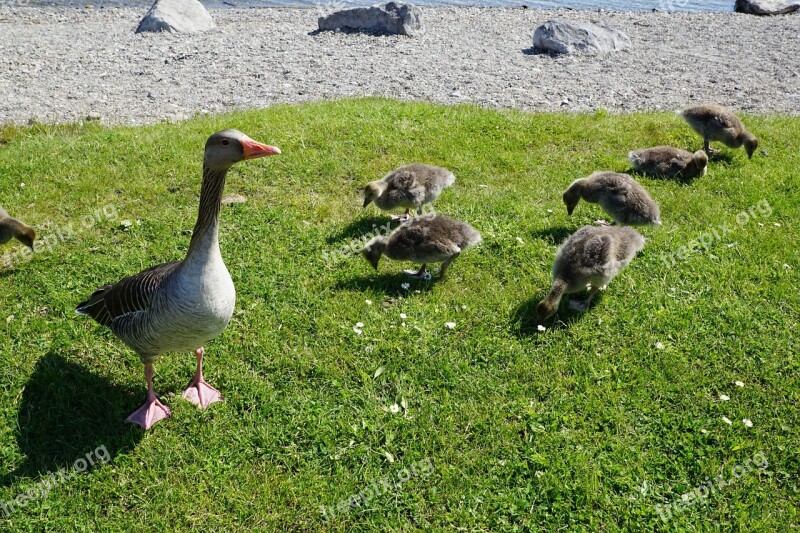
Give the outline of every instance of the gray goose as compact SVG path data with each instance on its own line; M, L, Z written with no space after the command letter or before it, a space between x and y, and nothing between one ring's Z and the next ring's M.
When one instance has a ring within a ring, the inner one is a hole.
M693 153L685 150L669 146L658 146L656 147L636 150L629 152L628 159L635 170L644 174L655 177L663 176L687 180L705 175L707 171L708 156L702 149Z
M580 199L593 203L598 203L618 224L631 225L661 225L659 209L646 190L629 175L612 172L595 172L588 177L575 180L563 194L563 200L570 216ZM597 221L602 224L606 221Z
M389 173L380 180L374 181L366 185L364 192L364 199L363 208L374 202L377 207L383 210L390 210L398 208L405 208L405 214L401 216L393 216L392 220L408 220L410 209L413 208L421 215L423 205L431 203L436 200L443 190L455 182L455 177L452 172L442 167L413 163L399 168Z
M703 137L705 152L709 155L713 155L709 145L710 141L718 141L732 148L744 146L749 158L751 158L759 143L758 139L746 129L742 122L733 112L719 105L705 104L690 107L678 112L695 132Z
M376 236L362 250L363 255L377 271L379 261L382 255L394 260L414 261L423 264L418 271L406 270L405 273L411 277L419 278L427 275L426 264L441 262L440 277L444 277L447 267L468 247L478 243L482 240L479 232L466 223L443 216L435 215L423 215L401 225L388 236Z
M555 313L563 295L578 292L588 287L590 291L588 299L579 308L586 310L597 291L604 290L607 285L633 258L644 246L645 240L634 228L613 226L584 226L566 239L557 251L553 268L553 281L551 290L547 297L539 303L537 310L538 320L541 323Z
M15 218L10 217L8 213L0 206L0 244L5 244L13 238L30 248L32 252L34 248L35 232L32 228L21 221Z
M202 364L205 343L213 339L225 329L233 313L235 301L235 288L220 253L218 235L221 198L228 169L237 162L281 153L278 148L260 143L235 130L225 130L212 135L206 142L203 163L203 178L198 216L186 256L183 260L158 265L115 283L103 286L76 307L76 312L90 316L110 330L139 355L143 363L148 390L146 403L125 420L147 429L160 420L170 415L170 410L157 399L153 387L153 361L161 353L194 351L197 361L196 374L182 396L202 408L222 399L220 393L203 379Z

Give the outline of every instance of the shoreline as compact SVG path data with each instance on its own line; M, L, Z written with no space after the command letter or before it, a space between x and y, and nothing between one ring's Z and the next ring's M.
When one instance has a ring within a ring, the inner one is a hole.
M95 119L107 124L145 124L189 118L194 115L326 99L370 96L537 111L607 112L670 111L695 103L714 102L745 113L800 114L800 69L792 59L800 55L800 14L765 18L733 13L669 13L454 7L423 8L424 34L416 38L323 32L315 35L317 8L233 8L209 9L218 26L213 31L195 34L133 34L144 11L138 8L108 7L94 10L70 6L2 7L0 11L0 68L8 73L0 78L0 124L29 122L58 123ZM633 44L632 49L602 56L551 56L531 51L533 29L553 17L579 22L603 22L628 34Z

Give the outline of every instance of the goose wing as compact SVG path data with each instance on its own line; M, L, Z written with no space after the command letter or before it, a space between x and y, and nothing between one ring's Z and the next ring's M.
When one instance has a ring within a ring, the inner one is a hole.
M112 323L127 316L149 309L153 295L161 284L179 266L180 260L155 266L115 283L102 286L75 308L78 313L88 315L102 325L111 328Z
M590 269L594 271L602 271L612 259L613 247L613 240L611 236L606 234L592 237L587 240L584 245L583 256L583 264Z
M390 200L394 203L407 203L416 204L421 202L424 197L424 188L419 182L414 172L406 170L399 170L390 175L387 179L388 186L386 193Z

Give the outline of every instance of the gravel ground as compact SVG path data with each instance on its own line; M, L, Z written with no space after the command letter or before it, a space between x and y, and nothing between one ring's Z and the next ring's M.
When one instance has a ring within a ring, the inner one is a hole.
M747 112L800 114L800 15L762 18L732 13L636 13L485 8L427 8L422 13L426 32L420 37L377 37L359 34L315 33L317 9L233 9L211 10L219 28L202 34L133 34L144 10L128 8L17 7L4 5L0 7L0 122L66 122L95 118L107 123L136 124L185 119L197 113L262 107L281 102L295 102L367 95L542 111L606 109L615 112L679 108L693 102L714 102ZM578 21L602 21L629 34L634 46L630 50L603 56L551 56L530 50L534 27L552 17Z

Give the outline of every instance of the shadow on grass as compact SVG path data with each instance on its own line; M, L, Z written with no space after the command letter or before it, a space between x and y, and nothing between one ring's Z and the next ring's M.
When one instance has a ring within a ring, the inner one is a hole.
M704 176L699 176L687 178L681 176L653 175L642 173L631 167L630 168L620 171L629 175L636 179L646 178L650 179L666 181L671 181L683 185L691 185L697 178L701 178Z
M57 472L61 469L71 470L76 460L86 459L87 454L104 446L111 459L120 453L134 448L143 436L142 430L136 426L123 422L128 413L124 409L132 409L143 400L143 391L119 386L54 352L50 352L40 359L23 391L18 417L18 446L27 460L14 471L0 477L0 486L9 486L21 477L35 477ZM106 458L102 451L99 458Z
M409 296L415 294L414 291L426 292L431 290L441 280L438 276L438 272L434 273L431 280L416 279L411 278L401 271L394 273L375 274L366 276L359 276L340 281L334 285L333 289L340 290L359 291L372 290L382 292L388 295L394 295L399 292ZM403 283L409 283L409 289L401 288ZM429 271L433 270L429 266Z
M351 222L337 233L326 238L327 244L336 244L345 241L350 241L354 240L365 241L375 235L377 230L382 234L387 234L400 225L400 221L391 221L389 216L376 216L372 215L356 219Z
M588 296L588 292L582 292L571 295L565 295L560 304L557 313L543 322L542 325L548 329L567 329L579 321L594 308L602 298L602 292L596 293L587 311L579 311L570 307L569 300L574 299L583 303ZM518 306L512 314L511 321L515 334L519 337L525 337L537 335L542 333L537 328L539 324L537 320L537 309L539 302L547 295L543 293L540 297L527 300Z
M570 228L562 226L550 227L539 230L532 231L531 236L537 239L544 240L551 244L560 244L570 235L579 229L579 227Z

